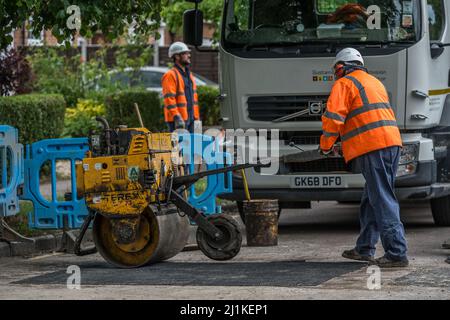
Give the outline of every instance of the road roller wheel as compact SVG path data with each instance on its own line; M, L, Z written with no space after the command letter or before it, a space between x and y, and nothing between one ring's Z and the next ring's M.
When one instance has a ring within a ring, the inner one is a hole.
M220 261L232 259L239 253L242 242L242 236L237 221L230 216L221 214L219 215L212 215L207 217L207 220L223 232L223 238L219 239L215 239L211 237L205 232L198 227L196 236L198 245L201 251L208 257L214 260L218 260Z
M93 236L96 247L98 251L106 261L117 267L124 268L132 268L158 262L172 257L179 253L184 247L187 242L189 234L189 220L185 217L180 216L176 210L164 210L156 215L148 207L139 217L139 223L135 233L131 232L127 225L130 222L126 220L113 220L100 214L96 215L93 225Z

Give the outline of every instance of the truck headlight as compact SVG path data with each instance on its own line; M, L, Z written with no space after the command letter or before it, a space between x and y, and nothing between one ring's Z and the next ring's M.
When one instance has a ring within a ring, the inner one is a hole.
M400 157L398 170L397 173L397 177L413 174L416 172L418 159L419 155L419 150L420 144L416 143L414 144L407 144L402 147Z

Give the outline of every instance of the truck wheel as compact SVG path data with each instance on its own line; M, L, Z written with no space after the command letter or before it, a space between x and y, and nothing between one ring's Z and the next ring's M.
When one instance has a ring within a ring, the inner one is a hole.
M450 226L450 196L446 196L444 197L433 199L431 199L431 205L432 213L434 220L435 224L438 226Z

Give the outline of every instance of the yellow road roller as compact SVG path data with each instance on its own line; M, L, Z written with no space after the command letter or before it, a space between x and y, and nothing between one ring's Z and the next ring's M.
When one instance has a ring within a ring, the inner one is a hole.
M186 198L186 189L201 178L209 175L256 166L251 164L236 165L185 175L181 156L178 151L178 143L171 133L153 133L145 128L129 128L122 126L112 129L104 118L96 117L102 127L101 131L89 137L89 150L83 160L76 165L77 187L77 194L85 198L89 213L82 226L75 244L75 253L83 254L80 248L82 238L92 221L93 235L95 246L104 259L115 266L123 268L132 268L154 263L171 258L180 252L188 241L190 221L196 223L198 227L196 236L199 249L208 257L215 260L228 260L236 256L240 250L242 238L237 222L231 217L223 214L207 216L190 204Z

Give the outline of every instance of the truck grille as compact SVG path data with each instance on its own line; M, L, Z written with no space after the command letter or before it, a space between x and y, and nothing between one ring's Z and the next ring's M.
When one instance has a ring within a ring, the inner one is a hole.
M325 108L328 97L321 95L314 95L312 96L252 96L247 99L248 111L248 115L251 120L260 121L273 121L282 117L287 116L300 111L310 111L303 115L287 120L285 121L321 121L321 117L322 113ZM321 104L322 108L317 109L317 102ZM311 104L315 104L316 108L310 108Z
M303 163L291 163L285 164L285 170L291 173L321 173L325 172L329 173L334 172L350 172L351 168L345 162L343 158L330 158L324 159Z
M301 174L302 173L334 173L338 172L343 173L351 173L352 171L351 164L346 164L343 158L328 158L324 159L302 163L280 163L280 167L277 175ZM255 172L259 173L261 172L261 168L254 168Z

